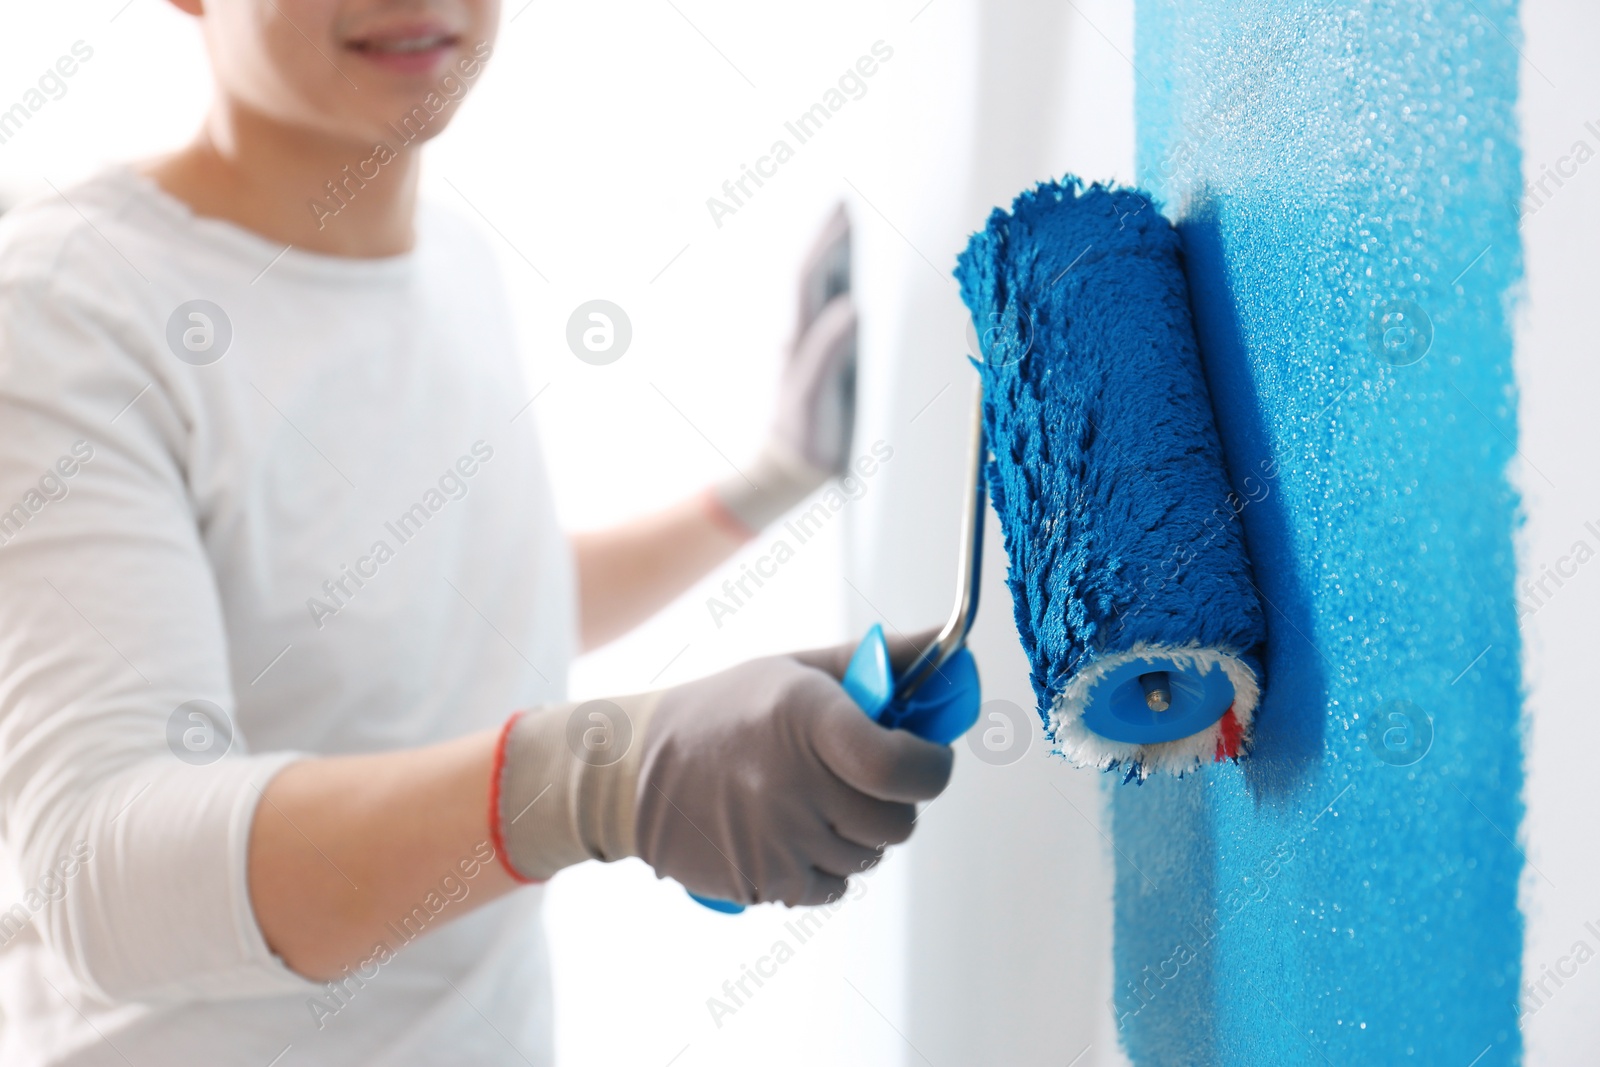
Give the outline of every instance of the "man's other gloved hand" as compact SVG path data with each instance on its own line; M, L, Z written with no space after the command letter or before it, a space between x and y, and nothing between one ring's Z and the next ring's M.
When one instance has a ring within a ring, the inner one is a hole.
M848 463L854 425L857 354L857 315L851 292L851 236L848 216L841 204L823 227L802 268L799 287L796 328L785 365L771 429L757 458L712 488L715 504L746 533L758 532L830 478L843 473Z

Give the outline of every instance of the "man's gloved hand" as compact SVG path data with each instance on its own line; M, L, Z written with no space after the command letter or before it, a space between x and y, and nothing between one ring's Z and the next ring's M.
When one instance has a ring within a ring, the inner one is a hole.
M780 385L777 410L768 439L756 459L712 488L715 504L744 530L755 534L833 476L846 471L854 424L857 345L857 314L851 294L851 248L849 219L841 204L824 226L801 271L796 329Z
M916 816L915 801L934 798L946 786L953 762L950 748L874 724L840 687L837 678L790 655L756 660L666 693L647 735L637 795L637 852L661 874L673 877L697 894L748 904L777 900L792 905L821 903L844 891L846 877L876 863L884 846L908 839Z
M590 858L612 860L635 854L697 894L747 904L778 900L791 905L822 903L845 890L845 878L878 862L883 846L906 840L916 817L915 801L931 799L945 788L953 762L952 749L871 722L838 684L854 645L749 661L719 674L654 694L545 709L514 718L505 733L493 811L496 833L511 870L526 879L546 879L558 868ZM909 661L914 651L903 641L892 652L898 667Z

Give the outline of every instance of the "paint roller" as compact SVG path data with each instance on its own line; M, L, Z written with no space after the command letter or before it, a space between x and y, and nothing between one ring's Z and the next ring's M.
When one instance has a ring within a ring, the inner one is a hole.
M1009 214L998 208L958 259L957 279L979 336L981 388L970 434L955 605L940 636L898 677L891 668L882 626L873 624L856 650L842 684L865 713L881 724L949 744L971 727L979 693L975 665L964 645L978 607L985 481L1003 529L1015 617L1047 732L1066 758L1081 766L1125 770L1129 780L1159 770L1179 774L1244 752L1258 698L1264 628L1201 368L1181 265L1178 236L1143 192L1068 179L1022 193ZM739 913L743 905L690 894L713 911Z
M1181 774L1246 751L1259 694L1264 623L1198 353L1182 266L1179 236L1145 192L1082 182L1070 176L1021 193L1008 213L997 208L959 257L956 275L980 341L989 491L1003 530L1016 623L1030 664L1030 678L1048 734L1061 754L1080 766L1125 770L1128 779L1159 771Z

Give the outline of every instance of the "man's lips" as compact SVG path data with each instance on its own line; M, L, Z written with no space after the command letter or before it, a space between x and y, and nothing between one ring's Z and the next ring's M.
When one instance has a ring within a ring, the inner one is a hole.
M432 73L460 43L459 33L430 26L394 30L371 34L347 41L345 49L372 63L394 73L412 75Z

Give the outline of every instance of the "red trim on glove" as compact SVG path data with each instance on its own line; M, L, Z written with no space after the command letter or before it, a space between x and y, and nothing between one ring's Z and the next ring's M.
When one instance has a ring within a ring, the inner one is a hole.
M752 540L760 531L751 529L728 509L714 488L707 488L702 494L702 502L704 510L709 518L726 532L742 543Z
M492 764L489 800L489 826L491 841L503 868L519 884L538 884L541 880L525 877L512 866L502 830L500 808L502 779L504 774L506 752L510 731L523 712L516 712L509 717L502 728L497 741Z

